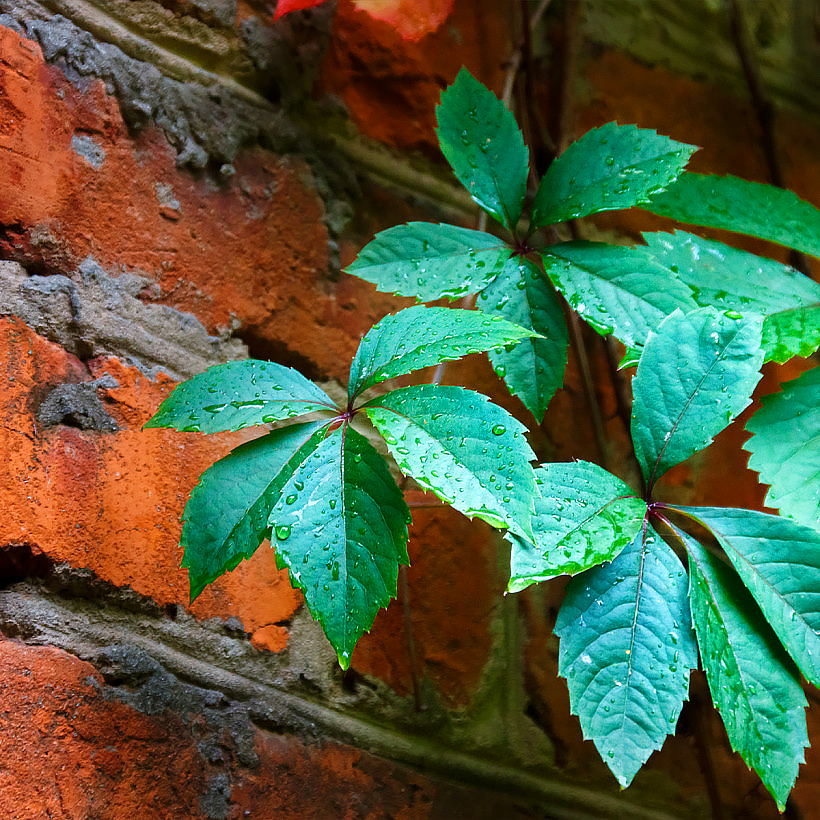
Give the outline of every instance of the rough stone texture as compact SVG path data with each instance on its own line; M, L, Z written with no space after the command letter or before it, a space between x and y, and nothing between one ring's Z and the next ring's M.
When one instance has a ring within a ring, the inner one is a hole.
M436 149L434 105L462 63L498 91L518 29L519 4L459 0L445 26L413 44L343 0L272 23L263 0L0 0L0 239L0 553L0 631L1 688L0 805L9 817L369 818L708 817L707 756L728 817L775 818L774 804L730 749L699 677L678 730L623 795L571 714L551 630L562 594L560 581L504 598L506 547L490 528L447 510L415 506L407 586L362 639L346 675L266 544L190 606L178 541L183 505L203 468L258 431L208 436L140 429L178 380L213 363L249 354L296 367L340 394L360 335L387 312L403 304L338 271L376 231L412 219L476 222ZM609 119L637 123L704 146L693 167L765 179L757 125L730 62L725 29L702 25L718 16L717 4L596 0L584 4L569 127L575 134ZM598 453L576 361L531 442L540 460L599 460L630 481L635 470L603 347L592 333L586 336L609 448ZM742 421L721 435L715 448L669 473L664 492L683 502L759 506L763 492L744 465ZM774 85L776 101L798 106L814 86L807 68L814 50L804 7L761 0L751 16L767 79L787 74L789 54L804 85ZM800 111L778 115L785 172L799 194L818 201L817 131ZM564 4L553 4L532 56L542 79L534 88L551 126L557 98ZM523 407L505 393L481 356L447 367L445 381L481 389L531 426ZM622 240L668 224L639 211L599 216L587 230ZM816 814L819 762L810 749L789 811ZM767 369L760 395L800 371L793 365ZM410 489L412 505L430 504L430 498Z

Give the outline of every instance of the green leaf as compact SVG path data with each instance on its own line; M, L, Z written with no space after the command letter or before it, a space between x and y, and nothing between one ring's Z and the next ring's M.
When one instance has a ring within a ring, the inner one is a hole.
M647 202L677 178L697 148L659 135L655 131L612 122L589 131L572 144L551 164L543 178L534 200L532 221L534 226L544 226L605 211L626 208Z
M410 516L402 494L391 477L385 461L360 433L345 425L330 434L294 472L283 488L270 516L278 565L288 568L292 583L303 591L309 611L321 624L336 652L341 666L347 668L355 645L362 633L369 630L380 607L385 607L396 594L398 566L409 564L406 546Z
M785 648L809 682L820 686L820 532L781 517L750 510L695 507L678 507L705 525L717 539Z
M532 537L531 521L534 499L537 492L533 470L528 463L535 458L524 436L526 428L506 412L479 393L452 386L423 385L403 388L383 395L365 404L362 408L385 439L391 453L402 471L465 515L478 517L499 528L508 528Z
M820 301L809 306L794 308L766 315L763 327L762 345L766 353L766 360L782 364L795 356L804 357L808 356L820 346Z
M191 602L199 595L207 584L236 567L242 559L250 558L263 539L270 537L268 516L284 485L294 471L320 443L327 421L289 425L240 446L213 465L202 474L185 507L180 543L184 550L182 566L188 569Z
M692 289L695 301L702 306L711 305L722 311L733 310L744 315L755 313L764 316L763 343L766 360L785 361L795 355L807 355L820 345L820 285L787 265L740 250L717 241L704 239L682 231L671 233L644 234L649 253L660 263L668 268Z
M441 103L436 107L437 135L442 152L459 180L481 207L510 230L514 229L520 217L525 194L529 169L529 154L513 115L497 97L470 74L466 69L462 67L453 83L441 94Z
M516 343L525 338L535 336L534 332L510 323L500 317L486 315L477 311L452 308L415 306L385 317L368 331L361 342L351 366L348 394L351 400L367 388L391 378L447 360L454 360L468 354Z
M503 268L512 250L496 237L489 234L444 224L412 222L379 233L360 253L355 261L345 271L376 285L378 290L415 298L425 302L447 297L451 299L479 290Z
M497 375L503 379L513 395L517 396L538 421L542 421L547 407L555 392L562 386L567 359L568 333L561 305L555 293L535 266L527 260L513 257L501 272L479 295L476 306L482 312L501 316L514 323L532 330L543 338L525 339L510 350L498 349L490 351L489 357Z
M690 599L693 621L703 665L715 705L722 717L732 748L756 771L782 811L796 778L799 765L804 759L803 750L808 744L804 709L807 704L800 684L797 670L736 575L685 533L676 530L678 537L685 543L690 559Z
M686 315L677 310L662 322L656 333L650 332L633 381L632 435L635 451L650 493L656 480L669 469L704 447L749 404L751 395L759 379L763 355L760 345L762 321L758 315L743 319L719 313L711 308L701 308Z
M678 307L685 312L698 308L689 288L670 274L669 269L657 263L643 247L624 247L584 241L576 241L552 246L542 254L545 269L553 283L564 295L569 303L596 331L605 336L611 333L629 348L644 345L649 331L656 329L663 319Z
M148 428L168 427L183 431L210 433L264 424L320 410L336 410L334 402L319 388L294 369L271 362L250 359L215 366L178 385L162 403L155 414L143 427Z
M650 212L686 223L752 235L820 258L820 210L788 190L735 177L684 173L664 192L652 197L650 202L641 206Z
M546 464L535 471L538 488L533 519L534 545L515 534L507 534L512 544L511 573L508 591L517 592L535 583L565 574L576 574L604 561L610 561L640 532L646 512L646 502L634 496L634 491L619 479L594 463L579 462Z
M777 509L799 522L817 528L820 524L820 368L815 367L794 380L785 384L781 392L764 397L762 405L748 422L746 428L753 435L743 446L750 454L749 467L758 472L763 483L771 485L766 497L766 504Z
M667 735L673 733L688 691L689 673L699 664L687 597L686 572L674 552L650 530L645 537L641 531L611 563L589 570L569 583L554 631L560 637L559 674L567 679L572 713L578 714L585 739L591 739L622 787L627 787L654 750L660 749Z

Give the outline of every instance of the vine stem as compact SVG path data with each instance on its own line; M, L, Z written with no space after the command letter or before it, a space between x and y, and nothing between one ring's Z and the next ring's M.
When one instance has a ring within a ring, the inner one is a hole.
M778 187L785 188L786 184L777 142L776 125L776 109L765 87L758 62L756 58L754 45L740 0L725 0L726 7L736 51L742 68L747 87L760 126L762 147L771 182ZM790 264L807 276L811 276L811 266L806 256L798 251L790 251Z

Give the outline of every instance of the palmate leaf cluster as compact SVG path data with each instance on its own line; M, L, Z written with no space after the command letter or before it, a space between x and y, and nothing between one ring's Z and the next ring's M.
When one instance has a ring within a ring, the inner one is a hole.
M691 224L748 234L820 256L820 212L788 191L741 180L684 171L695 148L636 126L608 123L587 133L553 161L528 201L529 153L513 116L492 93L463 69L437 108L439 143L456 176L497 225L498 234L443 224L413 222L378 233L347 270L382 290L426 302L475 294L477 310L416 306L386 317L364 336L351 366L346 407L340 407L300 373L270 362L247 361L218 366L177 387L146 426L205 432L276 423L266 434L238 448L203 474L186 507L181 538L193 597L271 538L279 567L286 567L346 668L357 640L396 593L398 567L407 563L408 509L386 461L352 422L367 418L400 471L467 516L478 517L503 531L511 549L509 592L562 575L572 576L554 629L560 640L559 673L567 679L572 710L623 787L676 727L693 669L702 667L733 747L759 775L782 810L808 742L801 679L820 685L820 377L814 368L765 400L748 422L750 465L770 487L766 502L782 513L669 505L654 500L653 489L667 471L704 448L750 404L763 364L808 356L820 346L820 286L788 266L682 230L644 234L642 244L620 246L578 240L538 245L539 229L609 210L638 207ZM603 337L611 335L625 347L623 366L635 366L631 434L643 488L638 492L596 464L581 462L534 466L523 425L477 392L432 384L371 391L386 381L470 353L486 351L496 373L539 423L564 379L569 337L565 316L572 309Z

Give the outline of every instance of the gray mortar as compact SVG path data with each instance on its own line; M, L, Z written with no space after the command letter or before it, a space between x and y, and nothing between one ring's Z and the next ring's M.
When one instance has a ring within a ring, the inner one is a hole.
M37 583L20 583L0 591L0 631L27 644L56 646L96 665L104 679L101 695L152 715L176 714L190 727L203 725L208 729L197 738L200 753L211 769L211 778L202 806L219 818L229 798L230 779L231 761L249 769L259 765L252 746L257 729L295 736L308 743L333 739L425 771L426 775L516 794L520 800L549 809L551 817L599 819L629 817L639 820L666 820L699 816L686 808L673 783L652 780L652 789L633 786L634 799L656 805L663 801L670 813L644 808L613 794L611 782L603 772L599 783L609 783L609 793L585 782L575 784L546 764L529 768L515 763L517 751L508 746L509 725L491 748L485 735L479 756L461 750L473 747L466 730L457 742L449 724L412 711L411 699L399 698L377 680L345 692L336 667L299 669L298 660L288 649L277 655L256 652L246 638L231 634L217 621L198 622L183 612L174 620L142 612L125 611L101 598L97 589L93 601L56 594ZM294 618L294 631L309 623L309 616ZM505 715L507 722L527 720L521 713ZM306 687L305 676L321 675Z
M106 156L106 153L102 146L93 138L86 135L76 134L72 136L71 143L72 149L80 156L88 162L91 166L97 170L101 168Z
M0 314L14 314L37 332L84 359L99 355L115 356L137 367L152 378L162 371L176 379L188 378L212 365L247 357L247 349L242 342L229 336L210 336L196 317L167 306L142 302L137 296L152 280L133 273L109 274L91 258L83 262L73 276L27 276L24 269L15 263L0 263Z
M66 383L58 385L46 397L38 408L37 417L41 424L47 427L62 424L70 424L84 430L94 430L108 432L113 432L119 429L113 418L108 414L96 392L99 387L108 388L117 387L119 383L112 377L107 375L89 383Z
M331 3L281 20L273 30L254 17L243 22L239 35L243 55L255 73L254 81L263 94L228 77L213 74L185 58L157 47L140 35L121 28L121 44L96 37L61 14L53 14L49 7L84 12L83 0L36 2L32 0L0 0L0 23L38 42L47 61L59 65L69 79L82 90L91 78L100 78L118 99L123 117L129 127L136 130L155 123L177 151L177 165L200 169L210 165L225 171L215 179L227 177L241 149L257 144L279 155L297 155L309 164L313 177L306 181L325 202L325 221L332 235L338 235L353 213L349 201L358 191L353 173L339 161L338 153L320 129L309 124L310 118L339 117L340 110L328 101L317 107L309 97L329 37L335 4ZM232 8L231 3L206 0L200 5L217 9L224 20ZM89 16L105 29L105 13L96 9ZM138 56L168 59L160 68ZM295 117L308 118L304 125Z

